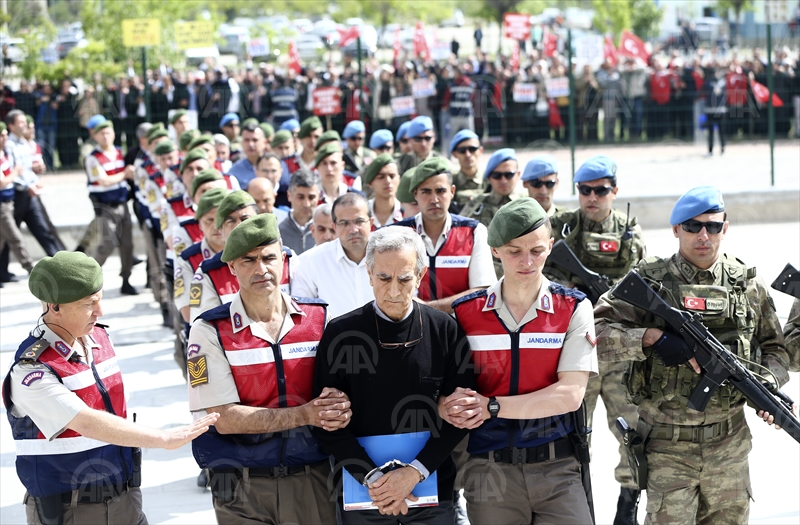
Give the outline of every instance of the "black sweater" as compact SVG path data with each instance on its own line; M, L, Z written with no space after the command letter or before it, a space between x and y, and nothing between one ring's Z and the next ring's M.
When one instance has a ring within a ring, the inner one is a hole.
M430 431L431 437L416 458L431 472L438 471L438 492L440 501L451 500L456 471L451 456L452 450L468 434L467 430L457 429L439 418L437 408L438 397L450 395L457 386L475 388L475 382L466 336L453 318L432 308L415 302L412 314L397 324L378 317L371 303L330 322L320 341L317 354L313 397L318 396L324 387L338 388L349 396L352 406L353 418L346 428L331 432L318 428L313 429L325 451L335 457L337 478L342 465L360 482L376 465L357 441L356 437ZM411 348L385 349L378 344L376 318L380 332L380 342L387 343L412 341L422 336L422 340Z

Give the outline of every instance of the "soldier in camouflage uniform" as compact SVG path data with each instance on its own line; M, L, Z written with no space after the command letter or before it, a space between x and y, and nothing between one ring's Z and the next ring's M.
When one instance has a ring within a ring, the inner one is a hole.
M242 158L243 152L241 141L240 132L241 129L239 116L235 113L227 113L222 118L220 122L220 129L230 143L230 152L229 159L233 164Z
M788 319L783 331L785 339L786 347L790 359L789 370L795 372L800 372L800 299L795 299L789 314Z
M608 277L612 284L627 274L631 267L645 257L645 245L641 230L635 219L611 208L618 192L616 176L616 164L607 156L597 156L586 161L577 171L574 178L578 188L580 209L561 212L551 217L553 237L556 241L563 239L585 266L591 270ZM615 429L615 419L621 417L636 419L636 407L627 401L622 380L625 364L600 362L600 375L590 379L586 390L585 398L588 426L592 426L598 395L602 396L607 412L607 424L618 442L620 459L615 471L615 478L621 486L614 525L636 524L635 508L639 493L631 475L621 438ZM557 282L580 289L583 284L579 279L548 261L544 274Z
M539 155L529 160L523 171L522 178L523 186L527 189L529 197L534 198L551 217L557 213L565 211L565 208L556 206L553 201L554 194L559 184L557 164L555 158L549 155Z
M449 154L456 159L459 165L459 171L453 175L453 182L456 188L455 198L451 206L451 213L458 214L467 202L472 198L485 192L487 186L482 172L479 167L479 159L483 152L483 148L478 137L472 130L460 130L453 138L450 143Z
M663 320L616 298L613 289L599 300L595 310L600 362L628 362L625 379L628 395L638 406L638 422L630 422L645 439L648 464L646 524L747 523L751 490L747 457L751 447L751 436L744 417L745 398L727 383L717 390L703 413L687 407L688 397L698 383L700 369L684 339L667 328ZM787 364L788 358L772 300L762 279L741 261L720 253L719 249L728 227L721 193L715 188L706 186L690 190L677 201L670 218L674 234L679 241L679 252L667 259L655 257L646 259L634 269L643 277L659 284L658 294L674 307L703 313L703 322L714 336L731 352L743 358L759 362L770 370L780 385L788 381Z
M481 193L467 202L462 209L460 215L472 219L477 219L488 228L494 216L502 206L520 197L515 191L519 181L520 173L515 151L510 148L504 148L496 151L490 158L487 164L484 178L492 189L489 193ZM499 279L503 274L502 265L498 259L494 259L495 272Z

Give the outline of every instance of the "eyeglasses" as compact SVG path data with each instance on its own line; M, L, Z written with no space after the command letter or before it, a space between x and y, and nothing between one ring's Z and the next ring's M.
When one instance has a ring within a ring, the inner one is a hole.
M455 152L459 154L464 154L468 152L472 154L475 154L479 148L480 147L472 146L467 146L463 147L459 147L454 149Z
M393 148L392 147L391 145L385 145L377 148L374 148L378 151L389 151Z
M543 186L549 189L553 189L558 181L553 180L549 181L544 181L540 179L535 179L527 182L535 188L540 188Z
M431 141L435 137L431 136L417 136L412 138L412 140L417 143L427 142Z
M379 346L385 349L396 349L401 347L410 348L416 345L423 340L423 336L421 314L421 308L419 311L420 338L400 343L385 343L381 342L380 338L378 322L378 316L376 312L375 317L376 329L378 341Z
M406 138L399 140L400 144L407 144L409 140L409 139Z
M364 141L364 136L354 136L349 138L346 140L350 140L359 142Z
M579 193L584 196L589 196L593 192L599 197L603 197L609 194L615 188L608 186L599 186L595 187L587 185L583 185L579 184L578 189Z
M366 224L370 222L369 219L363 218L359 218L354 220L340 220L336 222L337 227L344 229L349 229L352 224L355 224L356 227L361 228L365 226Z
M489 174L489 178L490 178L494 180L500 180L503 178L505 178L509 180L513 178L516 174L516 172L493 172Z
M708 234L719 234L722 230L724 226L724 222L715 221L703 222L692 219L681 223L682 229L687 232L697 234L705 227Z

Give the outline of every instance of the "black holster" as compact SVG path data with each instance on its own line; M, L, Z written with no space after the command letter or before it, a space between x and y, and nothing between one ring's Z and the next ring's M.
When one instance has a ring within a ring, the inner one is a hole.
M61 494L55 494L44 497L33 497L37 513L41 522L45 525L63 525L63 506Z
M595 523L595 516L593 502L593 496L590 473L590 454L588 437L593 430L586 425L586 413L584 401L576 411L572 413L574 425L574 430L569 435L573 443L575 452L576 458L581 465L581 481L584 488L591 517L592 517L592 523Z
M141 478L142 449L137 447L132 449L133 463L133 471L129 481L128 482L128 486L133 488L141 486L142 476Z
M634 482L639 490L646 490L648 479L648 464L645 451L648 436L652 427L646 424L640 418L638 428L634 429L628 425L624 418L618 417L616 425L618 430L621 434L629 466Z

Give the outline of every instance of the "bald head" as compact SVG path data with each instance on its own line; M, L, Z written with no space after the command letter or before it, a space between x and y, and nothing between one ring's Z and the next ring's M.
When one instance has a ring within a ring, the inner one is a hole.
M258 177L248 182L247 191L254 199L260 213L272 213L276 197L273 183L268 178Z

